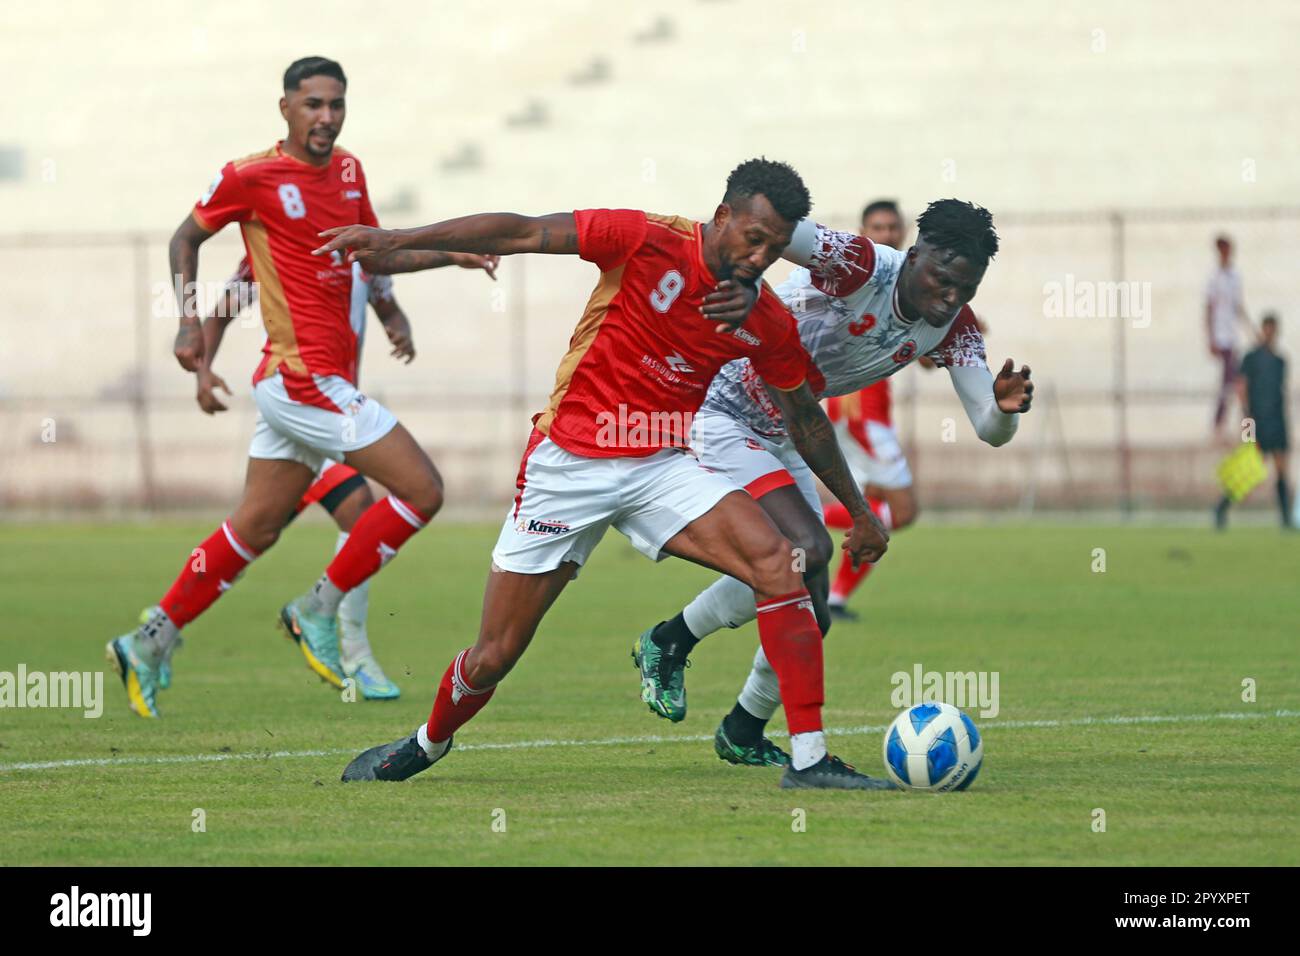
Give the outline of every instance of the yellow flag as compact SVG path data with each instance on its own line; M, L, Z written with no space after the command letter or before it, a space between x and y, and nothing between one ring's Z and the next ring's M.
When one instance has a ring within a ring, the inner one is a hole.
M1267 478L1267 469L1256 442L1244 442L1236 449L1223 458L1217 469L1217 477L1227 496L1234 502L1239 502Z

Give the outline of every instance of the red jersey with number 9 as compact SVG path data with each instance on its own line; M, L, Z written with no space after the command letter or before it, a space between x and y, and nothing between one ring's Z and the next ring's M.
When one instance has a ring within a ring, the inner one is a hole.
M352 269L339 254L322 258L310 254L323 243L318 232L331 227L359 224L378 226L359 161L347 151L335 147L328 165L317 167L287 155L279 142L269 150L226 164L192 211L195 221L210 233L238 221L258 290L267 337L254 382L279 372L291 397L309 404L334 407L316 388L313 376L339 375L356 383L357 341L350 320Z
M699 313L703 300L718 283L703 261L701 223L680 217L655 215L635 210L591 209L574 212L580 256L600 267L601 276L557 372L556 384L547 408L533 419L537 429L566 451L588 457L644 457L667 447L686 447L692 420L718 370L729 361L748 357L764 380L778 389L792 390L804 382L811 361L801 343L793 316L765 282L745 324L733 332L715 332L716 323Z

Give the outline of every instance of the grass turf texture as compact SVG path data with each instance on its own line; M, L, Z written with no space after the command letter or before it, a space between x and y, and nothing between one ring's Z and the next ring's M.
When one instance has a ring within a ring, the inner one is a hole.
M892 717L890 674L913 669L999 671L1001 713L979 722L987 743L983 772L969 793L943 795L786 792L778 789L779 770L724 766L698 737L710 735L743 683L756 642L755 625L707 639L686 676L691 714L678 726L654 717L640 701L629 646L641 628L674 612L712 577L677 560L652 566L613 532L548 616L528 653L492 702L457 738L461 745L662 736L666 741L455 751L434 769L404 784L341 785L337 778L352 752L408 732L426 718L436 683L453 654L473 640L494 528L435 525L412 542L372 585L370 631L382 663L404 691L400 702L347 702L308 672L298 652L273 627L278 606L314 581L332 548L334 530L318 522L294 528L207 614L189 628L158 723L129 715L120 683L106 672L104 715L92 721L71 710L0 710L0 763L330 750L325 756L0 771L0 864L912 864L1300 864L1300 827L1295 812L1300 719L1269 713L1300 710L1296 653L1296 541L1269 529L1235 529L1224 536L1193 529L921 526L898 535L891 553L857 597L863 622L837 625L827 642L827 726L886 725ZM157 599L207 525L25 526L0 529L0 670L104 670L102 644L131 627L140 608ZM1206 715L1226 712L1261 715L1242 719L1123 725L999 728L1005 722L1128 715ZM883 774L880 733L832 736L831 749L871 774ZM1258 703L1242 702L1242 679L1258 681ZM1092 831L1094 807L1106 811L1106 833ZM1094 548L1105 548L1106 573L1093 573ZM191 832L196 807L206 813L206 833ZM793 832L794 809L806 810L806 832Z

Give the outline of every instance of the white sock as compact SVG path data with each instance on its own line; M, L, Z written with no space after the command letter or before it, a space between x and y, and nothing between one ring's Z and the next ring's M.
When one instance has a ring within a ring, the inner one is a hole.
M756 607L753 591L742 582L729 576L722 576L687 605L682 612L685 623L693 636L698 640L724 627L737 628L756 618Z
M372 654L367 632L369 579L343 596L338 608L338 621L341 645L341 661L346 671L362 658ZM335 554L342 549L349 537L348 532L340 532L336 543Z
M770 665L760 645L754 657L753 666L738 700L742 707L749 713L764 720L770 720L780 704L780 695L777 675Z
M421 725L416 732L417 741L425 752L427 757L431 760L435 759L446 751L448 741L431 742L427 733L427 725Z
M792 763L795 770L804 770L821 760L827 753L822 730L791 735L792 755Z
M881 501L875 514L882 524L887 532L892 532L894 529L892 517L892 511L888 503Z
M308 609L313 613L323 616L330 617L337 615L339 606L345 593L330 581L327 574L323 574L307 596Z
M147 620L137 628L133 645L135 650L148 665L155 666L165 659L179 639L180 631L160 607L155 607L150 610Z

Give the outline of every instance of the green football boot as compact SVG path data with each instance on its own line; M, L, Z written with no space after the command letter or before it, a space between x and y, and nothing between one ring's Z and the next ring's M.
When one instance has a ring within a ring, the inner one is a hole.
M757 745L739 745L730 740L726 733L724 724L720 724L714 736L714 749L720 759L731 764L747 766L765 766L784 767L790 764L792 758L768 738L762 737Z
M279 615L279 623L290 639L296 643L303 655L309 668L324 681L339 689L344 688L344 678L340 658L340 646L336 617L315 614L305 608L303 598L298 598L283 607Z
M690 660L665 655L652 638L655 627L650 627L635 640L631 656L641 675L641 698L655 714L674 722L679 722L685 718L687 711L686 693L684 686L684 669L690 666Z

